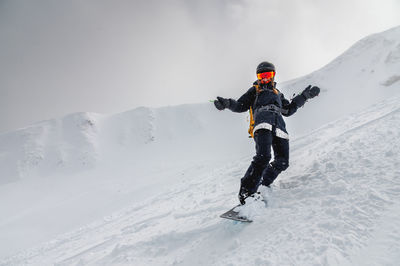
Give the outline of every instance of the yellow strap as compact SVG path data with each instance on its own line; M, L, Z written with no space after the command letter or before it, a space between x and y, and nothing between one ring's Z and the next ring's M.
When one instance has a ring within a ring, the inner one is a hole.
M249 110L250 116L250 123L248 133L250 134L251 138L254 138L253 129L254 131L254 121L252 108L251 106Z

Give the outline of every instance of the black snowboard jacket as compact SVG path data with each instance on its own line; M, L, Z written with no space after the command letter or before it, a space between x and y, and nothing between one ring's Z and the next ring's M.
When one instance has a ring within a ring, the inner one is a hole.
M254 132L262 128L270 130L278 137L289 139L285 123L282 116L290 116L296 112L298 108L303 106L307 99L301 94L296 96L290 101L285 98L283 94L276 89L274 91L275 83L261 84L257 93L256 87L258 83L254 82L253 86L237 100L229 99L230 102L229 109L234 112L243 112L248 111L252 106L255 124L254 125Z

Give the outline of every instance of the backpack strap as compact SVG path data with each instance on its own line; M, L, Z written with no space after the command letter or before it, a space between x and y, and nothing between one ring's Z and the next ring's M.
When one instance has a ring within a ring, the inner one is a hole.
M250 118L250 122L248 132L250 134L249 138L254 138L254 132L253 134L254 129L254 125L255 123L253 115L253 110L251 106L250 106L249 110Z

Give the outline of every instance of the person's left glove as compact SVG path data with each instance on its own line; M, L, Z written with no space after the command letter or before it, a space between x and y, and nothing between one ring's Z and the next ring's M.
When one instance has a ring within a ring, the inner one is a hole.
M215 107L219 110L224 110L225 108L229 108L230 104L230 100L222 97L217 97L217 101L216 99L214 102Z
M316 86L313 86L309 85L301 94L307 99L309 99L314 98L314 97L319 95L320 91L320 88Z

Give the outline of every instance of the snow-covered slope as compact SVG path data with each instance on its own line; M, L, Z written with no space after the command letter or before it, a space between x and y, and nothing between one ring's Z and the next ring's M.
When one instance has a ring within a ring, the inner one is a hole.
M309 84L317 85L323 90L317 100L313 104L307 105L295 116L287 119L289 132L299 134L304 134L313 129L349 113L357 111L395 95L400 92L400 26L386 31L368 36L359 41L338 57L324 67L303 77L290 81L281 84L280 87L285 96L290 97L294 93L298 93Z
M187 177L184 181L163 193L108 216L103 219L62 236L37 248L2 261L0 265L26 264L47 265L54 263L58 265L358 265L396 265L400 258L400 244L398 234L400 227L400 160L398 152L400 148L400 97L395 97L346 118L332 122L304 138L294 141L291 166L274 185L268 208L259 208L255 214L253 224L239 224L218 218L220 214L236 203L236 194L239 181L251 157L230 162L206 172Z
M149 265L175 264L235 264L284 265L364 263L394 265L399 258L399 191L399 96L400 82L398 78L400 66L400 27L365 38L324 68L305 77L283 84L282 90L287 96L311 83L321 87L323 92L287 121L292 138L290 167L275 184L269 208L255 211L255 222L248 226L222 221L218 215L235 204L240 179L247 168L253 153L253 141L247 138L246 114L217 111L211 103L160 108L141 108L114 115L79 113L35 124L21 130L0 134L0 265L18 265L22 264L45 265L56 263L63 265L90 264L97 265L122 264ZM299 134L311 130L309 134L299 138ZM349 114L362 106L367 109Z
M114 211L163 191L170 186L185 179L186 175L197 174L210 169L214 166L251 153L252 149L251 140L247 138L247 128L246 115L237 115L226 112L218 112L211 104L186 105L153 109L149 108L140 108L120 114L106 116L92 113L77 113L58 119L41 122L15 132L0 135L0 247L0 257L11 254L55 237L60 234L100 218Z

